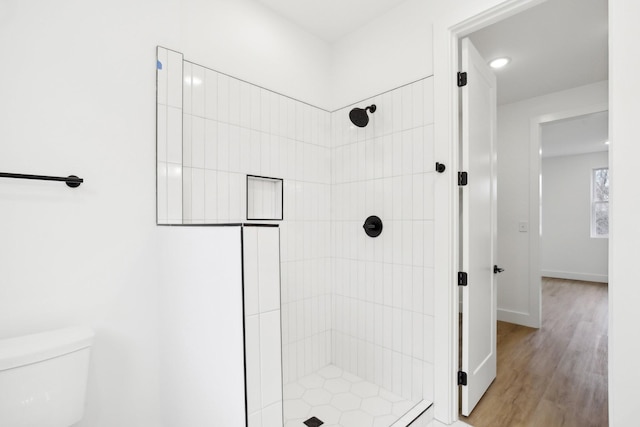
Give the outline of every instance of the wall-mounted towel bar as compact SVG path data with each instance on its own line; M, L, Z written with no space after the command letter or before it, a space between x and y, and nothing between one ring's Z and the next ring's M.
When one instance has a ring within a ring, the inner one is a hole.
M66 183L69 187L75 188L85 181L84 180L74 175L71 175L67 177L60 177L50 176L36 175L22 174L8 173L0 172L0 177L7 178L28 179L35 180L58 181L62 181Z

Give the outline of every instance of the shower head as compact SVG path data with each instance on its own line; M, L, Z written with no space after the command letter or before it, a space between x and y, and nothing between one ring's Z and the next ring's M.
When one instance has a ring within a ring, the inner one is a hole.
M368 109L373 114L376 110L376 105L372 104L364 109L358 108L354 108L350 111L349 116L350 119L353 124L358 127L364 127L368 124L369 120L367 112Z

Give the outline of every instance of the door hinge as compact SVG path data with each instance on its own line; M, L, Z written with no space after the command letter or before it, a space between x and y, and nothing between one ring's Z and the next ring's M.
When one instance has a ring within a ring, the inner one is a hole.
M461 186L466 186L468 183L468 173L466 172L458 172L458 185Z
M458 385L461 385L466 386L467 384L467 373L463 371L458 371Z
M458 286L467 286L468 284L468 274L465 272L458 272Z
M458 72L457 75L457 85L458 87L462 87L467 85L467 72Z

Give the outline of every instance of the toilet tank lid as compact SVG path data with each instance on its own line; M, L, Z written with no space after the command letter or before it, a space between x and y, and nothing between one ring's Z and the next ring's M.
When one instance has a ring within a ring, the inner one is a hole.
M87 327L72 327L0 340L0 371L14 368L41 361L73 352L90 346L94 336L94 331Z

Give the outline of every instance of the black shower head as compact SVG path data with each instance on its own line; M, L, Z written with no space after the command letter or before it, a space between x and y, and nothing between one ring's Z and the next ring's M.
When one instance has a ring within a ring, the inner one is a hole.
M376 105L372 103L372 105L363 109L359 108L355 108L350 111L349 116L350 119L354 125L360 127L364 127L369 123L369 118L367 112L368 109L373 114L376 110Z

